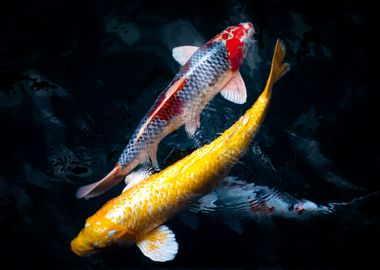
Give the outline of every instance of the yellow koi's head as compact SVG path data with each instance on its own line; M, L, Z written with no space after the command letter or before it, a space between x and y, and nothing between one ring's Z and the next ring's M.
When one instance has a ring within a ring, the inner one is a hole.
M72 240L71 244L71 248L73 252L80 256L85 256L93 254L106 247L125 238L126 232L125 228L116 225L109 220L105 218L100 218L98 213L93 216L87 219L85 226L80 232L76 238Z

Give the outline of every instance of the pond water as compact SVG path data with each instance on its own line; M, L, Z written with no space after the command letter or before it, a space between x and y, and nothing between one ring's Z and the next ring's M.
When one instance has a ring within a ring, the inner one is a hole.
M16 1L0 4L0 120L1 125L0 200L0 257L5 270L43 267L72 269L189 268L272 268L341 268L362 267L367 263L380 263L376 258L379 250L370 245L379 241L379 182L375 172L380 160L376 145L379 135L378 105L374 94L376 86L369 75L373 55L368 47L373 38L368 33L370 8L341 0L327 5L301 1L198 1L182 2L162 1L150 2L136 1L55 0L51 1ZM257 98L265 84L276 39L281 38L287 48L287 60L293 68L276 86L268 114L260 130L246 154L232 170L230 176L301 199L309 200L319 205L334 206L333 213L319 212L290 218L262 213L238 224L231 224L229 214L184 213L171 219L167 225L175 232L180 251L172 262L156 263L146 258L135 246L124 248L116 247L87 258L77 257L70 249L70 242L84 225L84 221L106 202L120 193L124 186L119 185L105 194L90 200L75 199L76 188L101 178L112 168L140 120L180 67L171 56L171 48L183 45L201 45L227 27L245 21L253 22L256 30L255 42L240 70L248 91L247 104L237 106L217 95L201 114L201 127L193 139L187 138L183 127L162 140L158 152L159 163L164 167L187 155L200 146L211 141L238 119Z

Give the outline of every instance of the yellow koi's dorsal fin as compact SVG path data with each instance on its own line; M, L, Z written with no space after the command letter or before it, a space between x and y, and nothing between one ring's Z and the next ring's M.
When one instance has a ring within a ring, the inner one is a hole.
M163 225L148 233L142 236L136 243L139 248L143 254L154 261L162 262L169 261L174 259L178 251L178 244L176 241L174 234L167 226Z
M278 39L276 43L275 49L272 60L272 64L269 79L268 77L268 82L267 87L269 86L271 87L275 83L284 75L290 70L290 66L288 63L284 63L285 55L286 57L286 52L284 44Z

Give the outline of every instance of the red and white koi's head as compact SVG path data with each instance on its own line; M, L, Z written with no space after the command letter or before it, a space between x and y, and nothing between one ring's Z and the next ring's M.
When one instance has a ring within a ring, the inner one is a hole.
M249 22L244 22L246 23L241 23L237 25L228 27L222 32L211 40L208 42L211 43L217 41L224 41L228 52L228 56L230 61L232 70L237 70L242 63L247 52L249 46L251 42L251 38L255 32L253 25Z

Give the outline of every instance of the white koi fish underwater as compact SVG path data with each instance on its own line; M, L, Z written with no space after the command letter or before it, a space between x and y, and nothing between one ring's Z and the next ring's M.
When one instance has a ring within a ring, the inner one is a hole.
M270 217L276 217L288 219L306 220L313 217L335 213L339 209L341 210L346 207L353 207L355 204L364 202L367 199L380 193L377 191L356 197L347 202L331 202L321 205L306 199L299 199L287 193L283 192L264 186L258 186L253 183L241 180L236 177L227 176L211 193L198 199L191 203L187 212L180 216L180 220L194 229L197 227L198 220L196 215L190 215L188 212L203 215L210 216L222 221L227 226L239 234L243 233L243 228L242 224L251 221L270 221Z
M159 96L149 111L144 117L130 139L114 168L109 174L99 181L79 188L76 194L77 198L89 198L98 196L122 181L125 176L140 164L150 160L154 168L159 168L156 154L158 145L162 139L175 130L184 125L188 135L192 136L200 125L200 114L207 104L220 92L223 97L232 102L239 104L245 103L247 97L246 88L239 69L247 53L248 47L252 43L251 38L255 32L252 23L247 22L229 27L201 47L187 46L173 48L173 56L182 66L174 78Z
M234 177L229 176L224 179L217 188L205 196L200 198L191 204L189 210L194 213L211 215L224 221L224 223L235 231L242 233L241 222L271 217L278 217L296 219L305 219L320 214L328 214L334 212L334 208L333 204L323 205L318 205L310 200L302 199L298 199L287 193L282 192L263 186L258 186L253 183L249 183Z
M272 61L270 73L264 90L250 109L228 129L211 143L202 147L170 166L159 172L129 184L122 194L110 200L104 205L92 216L87 219L84 227L71 243L71 250L81 256L89 255L100 251L108 246L124 243L136 243L143 254L153 260L162 262L174 259L178 251L178 244L175 238L175 234L164 224L167 220L187 207L193 199L208 194L228 175L231 169L246 152L265 117L271 99L273 86L289 69L288 64L284 63L285 49L282 43L277 41Z

